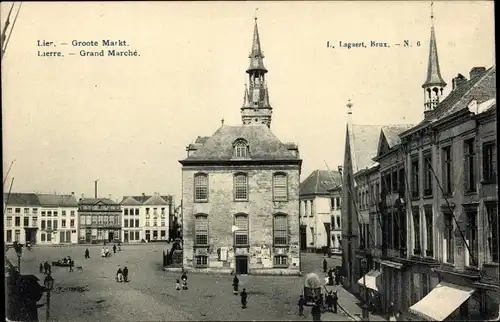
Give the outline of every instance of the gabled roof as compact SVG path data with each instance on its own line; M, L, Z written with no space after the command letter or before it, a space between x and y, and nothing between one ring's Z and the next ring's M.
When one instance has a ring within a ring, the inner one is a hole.
M84 198L79 201L79 204L86 205L95 205L101 203L107 205L118 205L115 202L107 198Z
M36 194L34 193L9 193L4 193L4 201L7 205L18 206L27 206L31 207L40 206L40 203L38 198Z
M352 124L352 133L350 133L350 144L351 146L353 173L355 173L369 166L373 163L372 159L376 156L380 134L382 126L380 125L362 125Z
M385 138L389 146L389 148L392 148L401 143L401 138L400 140L399 134L415 126L415 124L397 124L399 125L395 125L383 126L381 130L381 136L382 134Z
M328 190L341 185L342 179L338 171L318 170L314 170L300 185L300 196L307 195L329 195Z
M122 205L141 205L141 202L140 202L133 197L131 196L124 196L122 201L119 203Z
M172 202L172 198L173 199L171 195L142 195L140 196L124 196L120 204L125 205L168 205Z
M144 201L144 205L168 205L168 204L167 200L163 199L162 196L156 195L152 195L145 203Z
M38 194L37 196L39 200L41 206L50 207L77 207L78 203L74 195L66 195L44 194Z
M222 126L195 151L193 151L189 157L179 162L187 160L214 161L228 161L233 159L233 143L238 139L243 139L247 141L249 147L250 157L251 160L300 160L288 150L287 146L280 141L271 131L266 125L240 126L226 126Z

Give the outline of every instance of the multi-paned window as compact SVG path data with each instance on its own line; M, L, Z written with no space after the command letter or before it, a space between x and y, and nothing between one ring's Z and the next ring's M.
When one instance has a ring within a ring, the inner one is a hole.
M196 257L196 266L207 266L208 262L208 257L204 255L199 255L197 256Z
M288 227L287 216L283 214L279 214L274 216L274 245L287 245L288 243Z
M421 249L420 244L421 246L420 239L420 214L419 209L418 207L414 207L413 209L412 207L413 226L414 238L414 252L412 252L416 255L420 255L421 253Z
M248 146L246 142L247 141L241 140L237 140L234 145L234 149L235 157L238 158L247 158L248 156Z
M6 225L7 227L11 227L12 225L12 217L7 217L6 221Z
M452 183L452 153L451 146L447 146L442 149L442 160L443 164L442 165L443 167L442 176L444 195L451 195L453 186Z
M471 266L476 267L478 266L478 238L477 215L477 209L466 209L467 223L467 240L469 247L469 261L467 266Z
M483 181L488 182L496 182L496 173L497 169L496 160L496 149L495 142L488 142L483 144L483 149L482 147L483 155Z
M195 245L208 245L208 216L206 215L200 214L195 217Z
M454 263L454 233L453 214L451 213L443 213L444 223L445 228L444 235L444 244L445 256L444 261L447 263Z
M288 266L288 257L285 255L278 255L274 256L274 266Z
M273 197L274 201L287 201L288 199L287 182L287 178L286 174L282 173L277 173L273 175Z
M464 178L465 188L466 192L472 192L476 191L475 176L475 164L474 160L475 156L474 149L474 139L469 139L464 141Z
M234 175L234 196L235 200L248 200L248 179L246 174L244 173L239 173Z
M433 216L432 207L428 206L424 207L424 211L426 227L425 226L426 232L426 256L433 257L433 234L434 230L433 221Z
M195 201L207 201L208 199L208 176L207 174L203 174L199 173L201 174L196 174L194 177Z
M237 228L234 233L234 239L235 245L240 246L249 244L248 235L249 228L248 225L248 216L245 214L237 214L235 217L235 227Z
M411 179L412 177L411 184L411 194L412 198L417 198L420 196L419 193L419 163L418 158L414 158L411 162Z
M432 194L433 188L432 183L433 185L432 175L433 177L431 165L432 165L432 155L430 151L426 151L428 152L424 152L423 160L424 162L423 166L424 170L424 196L431 196Z
M499 257L498 234L498 209L497 204L491 204L487 204L485 205L488 218L488 235L487 235L489 255L489 262L499 263Z

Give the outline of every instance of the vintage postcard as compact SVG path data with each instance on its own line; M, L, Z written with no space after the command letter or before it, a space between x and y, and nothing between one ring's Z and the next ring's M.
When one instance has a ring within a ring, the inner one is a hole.
M497 130L494 1L112 1L46 2L4 2L0 4L3 166L3 230L7 321L210 321L301 320L325 321L498 320L500 307Z

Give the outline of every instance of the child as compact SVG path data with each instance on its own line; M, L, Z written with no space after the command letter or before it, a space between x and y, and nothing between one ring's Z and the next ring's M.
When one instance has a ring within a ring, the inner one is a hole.
M176 287L175 285L176 289L177 290L181 290L180 282L177 278L176 283Z
M188 280L184 280L182 284L182 289L184 290L188 290L187 281Z
M305 300L303 296L304 295L300 295L298 303L299 309L299 316L303 316L305 314L303 314L305 302Z

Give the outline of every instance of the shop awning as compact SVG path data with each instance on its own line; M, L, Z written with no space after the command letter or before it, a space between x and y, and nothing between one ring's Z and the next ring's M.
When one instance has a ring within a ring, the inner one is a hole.
M410 312L416 315L420 318L432 321L442 321L445 319L472 295L474 289L467 287L444 282L441 282L427 295L418 302L409 308Z
M381 275L381 272L378 270L372 270L365 275L366 288L368 288L370 289L378 292L377 283L376 284L377 277ZM358 280L358 284L362 286L364 286L364 284L363 277Z

